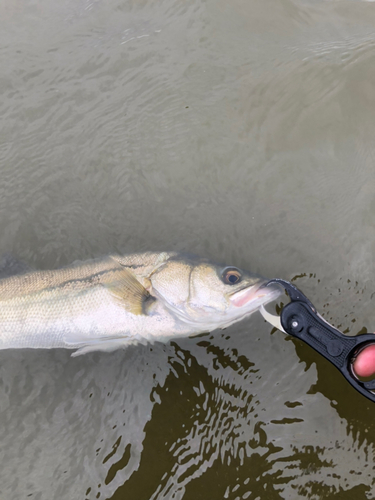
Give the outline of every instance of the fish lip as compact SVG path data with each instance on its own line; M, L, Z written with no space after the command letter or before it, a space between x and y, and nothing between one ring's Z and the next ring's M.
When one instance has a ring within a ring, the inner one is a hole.
M271 286L267 287L268 281L269 280L265 280L258 285L259 286L253 285L253 286L244 288L234 293L230 296L230 300L232 304L236 307L242 307L257 300L259 301L259 307L264 304L266 304L274 300L280 296L282 292L281 288L277 286ZM264 296L264 300L260 300L263 298Z

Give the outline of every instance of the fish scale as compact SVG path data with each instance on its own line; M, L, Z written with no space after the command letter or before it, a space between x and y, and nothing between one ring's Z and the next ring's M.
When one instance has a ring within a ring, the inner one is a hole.
M15 348L59 348L78 349L74 355L96 350L108 351L136 343L159 340L165 341L171 338L199 333L220 327L224 327L250 314L277 295L276 290L259 291L264 279L241 270L241 284L224 283L223 270L227 268L196 257L163 252L119 256L115 255L74 264L57 270L33 271L0 279L0 349ZM241 294L243 307L238 307L234 298Z

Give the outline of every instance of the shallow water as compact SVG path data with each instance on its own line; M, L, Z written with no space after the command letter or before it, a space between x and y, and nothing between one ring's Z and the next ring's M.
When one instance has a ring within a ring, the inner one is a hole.
M351 334L375 329L374 295L375 201L373 188L375 75L375 3L362 1L190 1L43 1L0 1L1 100L0 171L0 247L38 268L51 268L108 253L153 250L190 251L263 274L294 280L330 322ZM374 405L355 392L331 365L301 343L274 331L257 314L237 325L209 335L150 346L138 346L111 354L97 353L73 359L67 351L0 351L0 492L3 499L208 499L375 498L373 465L375 440Z

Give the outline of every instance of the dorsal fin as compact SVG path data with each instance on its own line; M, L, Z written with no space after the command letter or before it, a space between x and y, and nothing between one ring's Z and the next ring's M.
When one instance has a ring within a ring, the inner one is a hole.
M139 315L147 313L147 306L149 302L155 300L137 279L131 271L123 267L117 268L104 276L101 282L112 294L114 298L118 301L120 305L133 314Z

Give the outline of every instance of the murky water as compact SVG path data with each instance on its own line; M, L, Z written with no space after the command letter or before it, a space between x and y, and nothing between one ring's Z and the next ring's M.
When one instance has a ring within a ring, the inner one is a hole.
M353 334L364 328L375 331L374 293L375 207L374 187L375 71L375 3L360 1L231 0L155 1L0 1L0 109L2 121L0 140L0 247L38 268L51 268L104 254L151 250L187 250L274 277L293 278L330 322ZM67 351L0 351L0 491L2 499L217 499L374 499L375 405L356 393L330 364L306 347L269 327L258 314L239 324L206 336L151 346L138 346L111 354L99 353L73 359Z

